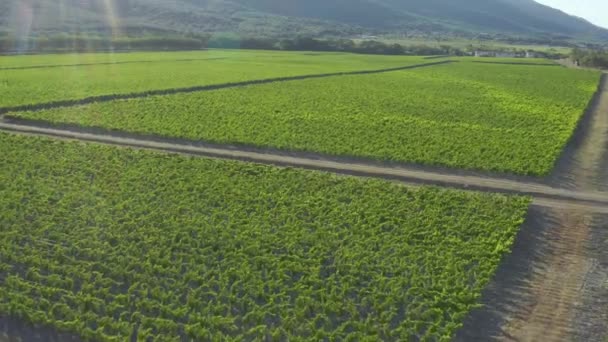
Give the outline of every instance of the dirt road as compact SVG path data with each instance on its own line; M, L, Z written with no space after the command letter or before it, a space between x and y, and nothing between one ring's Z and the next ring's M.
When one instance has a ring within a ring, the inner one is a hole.
M343 174L389 179L412 184L435 185L470 190L508 193L534 196L536 204L545 207L568 208L572 206L593 211L608 212L608 193L562 189L540 183L504 178L494 178L485 176L467 175L460 172L441 171L428 168L422 169L384 166L367 163L323 158L319 156L312 157L306 154L270 152L248 148L204 145L200 144L194 145L183 142L177 143L174 139L148 138L126 133L119 134L110 132L94 133L81 130L44 127L33 122L29 124L21 124L1 122L0 130L17 133L49 136L58 138L93 142L174 153L250 161L260 163L320 170Z

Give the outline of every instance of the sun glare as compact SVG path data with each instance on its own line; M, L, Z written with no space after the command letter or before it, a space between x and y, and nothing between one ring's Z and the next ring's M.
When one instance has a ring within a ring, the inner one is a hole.
M29 41L28 37L30 36L33 20L33 10L32 5L30 1L22 1L18 3L16 11L16 43L16 50L21 53L28 50Z
M105 8L105 14L107 22L111 29L113 39L114 38L120 36L120 30L119 21L116 14L115 1L117 0L102 0Z
M13 37L11 50L22 53L35 49L38 36L51 21L62 28L64 33L74 39L73 44L75 50L78 45L78 40L88 39L92 37L98 37L99 33L89 32L91 26L86 22L90 14L96 14L100 19L102 25L107 27L110 38L114 39L121 37L123 33L120 26L120 22L117 10L117 0L80 0L82 7L73 7L68 0L57 0L43 3L30 0L22 0L15 3L11 10L12 16L12 21L10 25Z

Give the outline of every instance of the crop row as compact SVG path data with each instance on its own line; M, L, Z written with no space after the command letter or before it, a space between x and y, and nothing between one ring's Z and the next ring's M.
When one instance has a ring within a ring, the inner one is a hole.
M559 64L554 61L549 59L539 58L512 58L478 57L452 57L451 59L470 62L486 63L495 64L507 64L539 66L559 66Z
M138 93L154 90L160 90L239 82L251 80L328 73L391 68L421 63L425 61L420 57L381 56L348 56L337 54L310 56L302 54L277 52L249 52L235 53L211 51L212 52L197 52L175 53L170 56L175 60L168 60L169 55L139 54L135 57L145 60L158 60L158 63L112 64L90 65L75 67L45 68L16 70L0 70L0 108L70 100L77 100L96 96ZM98 54L89 59L83 57L85 63L103 60ZM115 61L131 61L135 58L127 54L129 58L120 56ZM41 65L45 57L41 56Z
M494 273L503 255L509 251L530 201L526 198L441 190L433 188L410 189L383 181L334 176L329 174L217 160L200 159L92 145L0 134L0 145L4 162L0 174L0 314L74 333L88 339L122 341L137 335L140 341L153 336L158 341L207 340L399 340L428 339L448 341L470 310L478 305L479 294Z
M223 58L232 57L240 55L230 51L224 50L210 50L205 52L197 51L140 52L118 53L68 53L64 54L30 55L0 56L0 69L15 68L23 68L34 67L39 68L47 66L74 66L91 65L105 63L118 63L144 61L155 61L159 62L166 61L182 60L206 58Z
M377 159L533 175L543 175L549 173L597 88L599 73L589 71L573 70L559 67L503 65L459 62L440 66L364 76L346 76L295 81L195 93L116 101L34 112L12 113L17 116L60 123L67 123L221 143L231 143Z

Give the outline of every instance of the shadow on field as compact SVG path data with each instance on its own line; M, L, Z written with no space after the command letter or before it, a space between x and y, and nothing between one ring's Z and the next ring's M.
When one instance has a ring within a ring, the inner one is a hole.
M516 239L512 253L504 258L493 279L483 292L481 300L483 307L473 310L464 322L464 327L455 335L454 342L482 341L570 341L605 342L608 335L608 252L605 245L608 241L608 215L574 210L563 211L538 207L533 205Z
M553 251L546 242L558 221L550 212L551 210L532 205L528 212L527 217L518 234L512 249L512 253L504 257L493 279L486 287L482 294L481 302L483 307L473 310L468 316L464 323L464 327L457 332L454 341L460 342L504 340L506 338L512 338L508 333L502 329L510 319L514 318L521 311L522 303L532 303L533 300L529 285L535 273L541 272L547 266L545 262Z
M33 326L21 320L0 316L0 342L76 342L83 341L82 339L74 335L58 332L54 329L41 326Z

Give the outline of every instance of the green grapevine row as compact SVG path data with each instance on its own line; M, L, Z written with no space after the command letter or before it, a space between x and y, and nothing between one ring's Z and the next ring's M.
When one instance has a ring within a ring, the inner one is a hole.
M0 57L0 67L7 67L23 65L43 65L106 62L111 61L158 60L158 63L89 65L76 67L47 68L16 70L0 70L0 108L4 108L68 100L76 100L97 96L139 93L148 91L181 88L247 81L249 80L351 71L383 69L423 63L422 57L349 55L343 54L321 54L312 56L300 53L245 51L210 51L208 52L150 53L108 55L95 54L89 55Z
M252 340L285 341L325 340L370 341L449 340L472 308L477 307L480 293L511 246L530 201L524 198L443 190L432 188L410 189L383 181L334 176L326 173L277 168L235 162L193 158L87 144L0 134L3 164L0 173L0 314L78 334L88 340L123 341L137 335L138 340L173 341L229 341Z
M483 64L464 62L411 70L360 76L346 76L294 81L194 93L97 103L75 107L11 114L27 118L183 138L220 143L232 143L329 154L532 175L544 175L549 173L597 88L600 73L544 66Z

